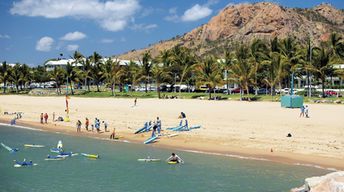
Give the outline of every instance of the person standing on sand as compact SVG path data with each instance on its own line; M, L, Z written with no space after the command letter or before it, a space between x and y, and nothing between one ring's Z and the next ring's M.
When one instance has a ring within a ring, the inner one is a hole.
M55 120L55 112L53 112L53 123Z
M305 107L305 114L306 118L309 118L309 108L307 104Z
M158 116L157 119L156 123L157 127L158 135L160 135L161 129L161 121Z
M81 132L81 126L82 124L80 120L78 120L76 124L77 126L77 132Z
M47 123L48 118L48 114L46 112L44 115L45 123Z
M103 121L105 132L107 132L108 123L104 121Z
M89 121L88 117L87 119L86 117L85 123L85 127L88 132ZM92 130L93 132L93 129Z
M115 139L115 133L116 135L115 130L115 128L113 128L113 131L111 135L110 134L110 139Z
M44 117L43 113L41 113L40 118L40 123L43 124L43 117Z
M134 102L134 106L136 106L137 102L137 98L135 98Z
M305 111L305 107L303 106L305 105L301 106L300 111L300 116L298 117L304 117Z

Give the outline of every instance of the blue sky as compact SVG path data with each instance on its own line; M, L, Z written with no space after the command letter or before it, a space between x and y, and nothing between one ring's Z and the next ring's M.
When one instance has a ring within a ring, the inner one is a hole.
M122 53L130 50L142 48L159 41L169 39L177 35L181 35L207 22L222 9L227 5L245 2L256 2L258 1L221 0L100 0L0 0L0 16L1 20L0 37L0 61L25 63L31 66L41 65L45 60L58 57L61 52L68 58L76 49L88 57L95 51L106 57ZM275 1L286 7L313 7L325 1L323 0L302 1L297 0ZM326 1L339 9L344 9L344 0L339 0Z

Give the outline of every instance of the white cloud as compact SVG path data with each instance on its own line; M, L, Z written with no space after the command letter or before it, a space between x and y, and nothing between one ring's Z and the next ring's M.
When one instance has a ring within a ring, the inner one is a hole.
M79 45L73 44L69 44L71 45L67 45L67 48L66 46L67 51L75 51L79 49Z
M102 43L112 43L115 41L112 39L105 38L100 41Z
M54 42L54 39L50 37L46 36L44 37L43 37L39 40L37 41L36 46L36 50L39 51L48 52L50 51L52 46Z
M175 7L171 8L170 8L168 12L169 12L169 15L164 18L165 20L175 22L179 21L179 16L177 14L177 8Z
M86 37L86 35L84 33L77 31L73 32L71 32L66 34L62 37L60 38L61 40L70 41L75 41L80 40Z
M10 36L6 34L2 35L1 33L0 35L0 39L10 39Z
M203 6L197 4L192 7L184 12L183 17L182 15L181 20L187 22L192 21L196 21L200 19L204 18L210 15L211 15L212 11L209 7L205 5Z
M159 26L156 24L147 24L149 25L141 24L134 24L131 28L134 30L139 30L148 31L152 29L156 28Z
M138 0L112 0L104 2L103 0L57 0L59 1L51 0L21 0L13 3L13 7L10 9L10 13L14 15L16 14L18 15L36 17L54 18L71 17L77 19L88 19L93 20L99 24L103 29L110 31L118 31L124 29L131 17L133 17L137 11L141 8L139 4Z

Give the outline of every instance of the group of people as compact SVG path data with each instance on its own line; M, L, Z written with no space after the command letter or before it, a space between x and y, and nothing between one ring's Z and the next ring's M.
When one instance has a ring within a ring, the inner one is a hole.
M94 124L91 124L91 130L89 130L90 122L90 121L86 116L85 121L85 127L86 131L94 131L94 127L96 129L99 134L100 132L101 123L100 119L96 118L95 117ZM82 123L79 119L76 124L77 128L77 132L80 132L81 130ZM103 122L105 132L108 132L108 123L106 121L102 121L102 124Z
M44 113L41 113L40 118L40 122L41 124L46 123L47 125L48 118L48 116L49 118L48 113L42 114Z
M302 107L301 105L300 112L300 116L298 117L304 117L309 118L309 109L308 105L303 105Z

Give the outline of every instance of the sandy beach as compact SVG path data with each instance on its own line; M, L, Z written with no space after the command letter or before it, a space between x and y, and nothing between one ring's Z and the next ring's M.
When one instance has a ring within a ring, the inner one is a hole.
M162 128L173 127L179 123L178 115L182 111L186 113L190 125L202 125L200 129L179 133L179 135L171 138L163 137L151 146L184 149L225 154L234 154L267 159L279 162L313 164L329 168L344 169L344 105L310 104L310 118L299 118L300 109L282 109L279 102L249 102L227 101L189 100L171 99L167 100L149 99L138 99L137 106L133 107L134 99L101 98L82 98L72 97L69 102L71 122L52 122L52 113L56 112L56 118L60 116L65 117L65 97L41 97L19 96L0 96L0 121L8 123L14 115L4 115L4 112L23 112L23 118L17 121L17 124L38 127L52 131L57 131L75 135L94 137L109 137L111 131L99 134L95 132L87 132L82 125L82 133L76 133L76 121L80 119L84 125L85 117L89 118L92 124L96 117L109 123L109 130L116 128L117 134L124 139L134 142L141 143L149 137L150 133L134 135L133 133L136 129L141 128L146 121L154 120L159 116L162 121ZM41 112L49 114L48 124L43 125L38 122ZM286 137L288 133L292 133L292 137Z

